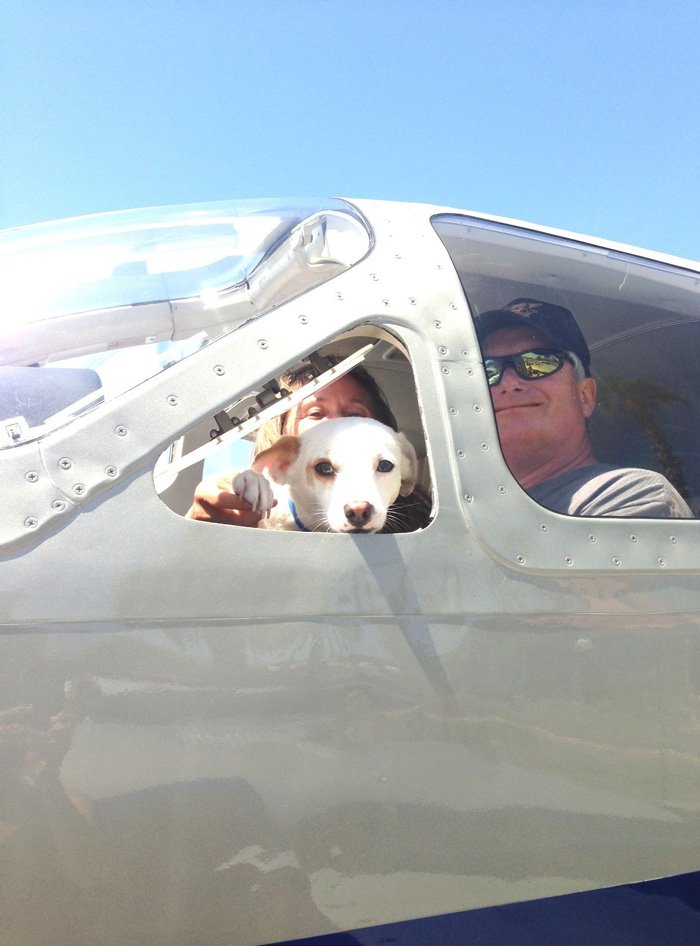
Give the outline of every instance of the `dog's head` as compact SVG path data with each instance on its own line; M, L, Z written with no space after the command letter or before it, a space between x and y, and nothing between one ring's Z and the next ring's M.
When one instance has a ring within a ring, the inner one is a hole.
M370 533L381 530L385 523L388 510L399 494L408 496L415 488L417 465L415 450L406 437L374 419L349 417L324 421L296 436L284 436L270 448L257 456L252 467L258 472L266 471L275 482L287 485L299 518L310 531Z

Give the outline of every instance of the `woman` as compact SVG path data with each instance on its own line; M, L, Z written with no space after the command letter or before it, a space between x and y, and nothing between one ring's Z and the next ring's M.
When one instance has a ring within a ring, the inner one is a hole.
M296 435L325 420L351 416L373 418L397 431L397 423L378 384L364 368L356 367L342 377L306 398L289 411L261 426L256 438L255 454L269 447L284 434ZM201 481L195 492L193 504L187 514L190 519L253 527L257 526L261 516L230 490L233 471L218 474L217 479ZM426 526L430 518L431 505L429 497L417 488L410 496L398 498L392 507L384 532L409 532ZM297 374L289 373L280 378L282 386L290 390L297 390L310 380L306 371Z

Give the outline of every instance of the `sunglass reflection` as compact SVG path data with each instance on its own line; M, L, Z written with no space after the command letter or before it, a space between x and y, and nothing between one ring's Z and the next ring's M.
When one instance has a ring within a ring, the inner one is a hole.
M494 386L501 382L506 367L511 366L521 379L528 381L535 380L552 375L561 369L567 360L572 361L567 353L561 350L551 349L530 349L502 356L489 356L484 358L484 364L489 385Z

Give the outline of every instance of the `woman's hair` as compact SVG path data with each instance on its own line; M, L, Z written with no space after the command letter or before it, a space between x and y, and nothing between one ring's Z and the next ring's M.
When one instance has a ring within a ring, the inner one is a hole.
M364 367L358 366L348 371L346 376L351 378L359 384L369 396L373 418L390 427L394 430L398 430L397 422L378 383ZM268 421L260 427L255 439L254 456L271 446L286 432L285 427L292 411L288 411ZM281 387L294 391L298 390L312 379L309 368L294 372L288 372L282 375L280 379Z

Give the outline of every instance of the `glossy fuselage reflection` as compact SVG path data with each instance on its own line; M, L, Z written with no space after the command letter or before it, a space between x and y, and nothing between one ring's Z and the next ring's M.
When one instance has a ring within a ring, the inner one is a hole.
M127 391L26 441L16 423L17 441L0 451L0 543L3 589L0 617L0 941L3 946L250 946L487 909L698 871L700 842L700 536L694 521L587 519L557 515L534 502L517 484L505 460L471 316L505 300L565 288L608 376L605 389L634 394L638 365L652 364L643 394L663 392L665 404L637 434L640 462L679 460L694 509L700 495L690 432L696 429L695 400L679 407L671 382L690 388L697 350L697 291L685 269L582 250L579 243L452 214L441 214L458 234L448 250L435 233L437 209L361 202L373 240L340 265L324 240L335 217L285 235L236 300L175 299L149 314L163 331L186 333L209 318L213 340ZM372 333L392 342L404 359L378 357L371 367L383 382L406 368L411 393L409 425L422 443L434 517L419 531L369 536L277 532L190 521L160 497L152 474L158 458L182 437L208 444L213 419L334 340L359 348ZM128 344L147 312L95 315L90 343ZM80 342L76 318L23 343ZM608 402L606 446L631 443ZM640 353L650 338L656 351L645 362ZM659 358L678 339L675 358ZM566 366L548 382L566 382Z

